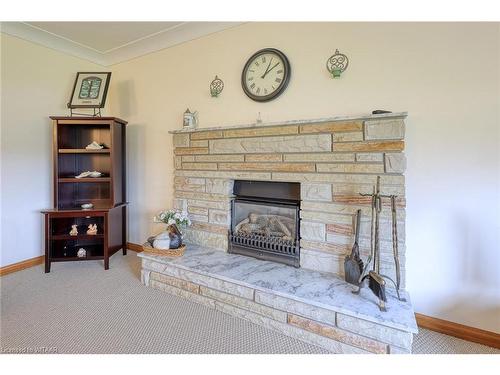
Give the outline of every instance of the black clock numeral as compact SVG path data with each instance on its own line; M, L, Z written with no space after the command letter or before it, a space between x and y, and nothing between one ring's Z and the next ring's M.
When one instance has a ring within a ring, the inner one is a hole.
M256 91L257 94L261 93L260 92L260 87L258 87Z
M264 94L268 94L268 91L265 87L264 90Z
M283 80L281 78L277 78L276 77L275 82L279 83Z
M260 66L259 62L257 61L256 60L255 64L257 67Z
M254 72L254 70L249 70L251 69L247 70L250 72Z
M250 86L251 89L254 89L255 85L255 83L252 83Z
M283 70L279 70L275 73L279 74L283 73Z
M248 81L250 81L254 80L254 77L248 77Z
M262 58L262 63L265 63L266 62L266 58L264 55Z

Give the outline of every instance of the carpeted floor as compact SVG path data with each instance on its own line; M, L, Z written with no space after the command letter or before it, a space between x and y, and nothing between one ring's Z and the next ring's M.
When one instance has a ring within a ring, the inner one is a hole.
M126 257L116 253L111 259L109 271L104 272L101 262L54 263L50 274L44 274L42 265L5 276L0 279L1 301L0 352L115 353L285 353L327 353L323 349L169 294L143 286L139 281L140 261L132 251ZM500 353L498 350L422 329L415 338L413 348L414 353Z

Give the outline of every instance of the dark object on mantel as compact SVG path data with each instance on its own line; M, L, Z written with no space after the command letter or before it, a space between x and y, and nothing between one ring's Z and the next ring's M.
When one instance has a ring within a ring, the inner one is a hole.
M355 241L351 253L345 257L344 264L345 281L351 284L358 286L364 268L363 263L359 255L359 245L358 245L360 229L361 211L362 210L358 210L356 216Z
M392 113L392 111L382 110L374 110L373 109L372 114L381 114Z
M179 248L182 244L182 237L180 232L178 228L175 224L171 224L168 228L169 235L170 239L170 244L169 248L171 249L175 249Z
M79 117L53 116L53 164L54 208L42 211L45 219L45 272L48 273L52 262L96 260L103 260L104 268L109 269L109 257L121 249L124 255L126 254L126 187L125 183L126 127L127 122L113 117ZM79 234L73 237L68 234L73 225L86 227L91 224L97 224L99 230L96 235ZM98 170L108 177L92 178L67 178L89 170ZM85 148L92 141L109 146L106 150L89 150ZM78 257L78 251L82 247L86 252L86 257ZM81 209L82 203L94 205L89 209Z

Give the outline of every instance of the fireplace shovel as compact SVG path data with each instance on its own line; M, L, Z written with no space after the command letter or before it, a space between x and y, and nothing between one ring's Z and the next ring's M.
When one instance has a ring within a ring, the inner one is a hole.
M362 210L358 210L356 216L355 241L350 254L346 256L344 261L345 281L349 283L354 285L359 286L359 282L364 268L363 263L359 255L359 243L358 245L360 229L361 211Z

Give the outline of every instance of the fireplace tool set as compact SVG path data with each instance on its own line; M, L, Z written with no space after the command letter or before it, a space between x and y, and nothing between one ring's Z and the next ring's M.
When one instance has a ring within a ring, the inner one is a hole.
M358 286L358 290L352 292L355 294L359 294L365 280L368 279L368 286L379 299L379 310L386 311L385 303L387 302L386 291L386 280L391 281L395 287L398 299L401 301L407 301L400 296L400 269L398 245L396 206L396 195L380 195L380 176L378 176L376 187L373 188L373 194L359 194L371 197L371 246L370 253L365 266L359 256L359 249L358 244L361 212L358 210L356 219L355 238L355 242L351 254L346 257L345 262L345 278L347 282ZM393 253L396 271L396 282L388 276L380 273L380 246L379 229L380 215L382 208L382 198L390 198L392 215L392 233ZM371 264L373 269L368 270Z

